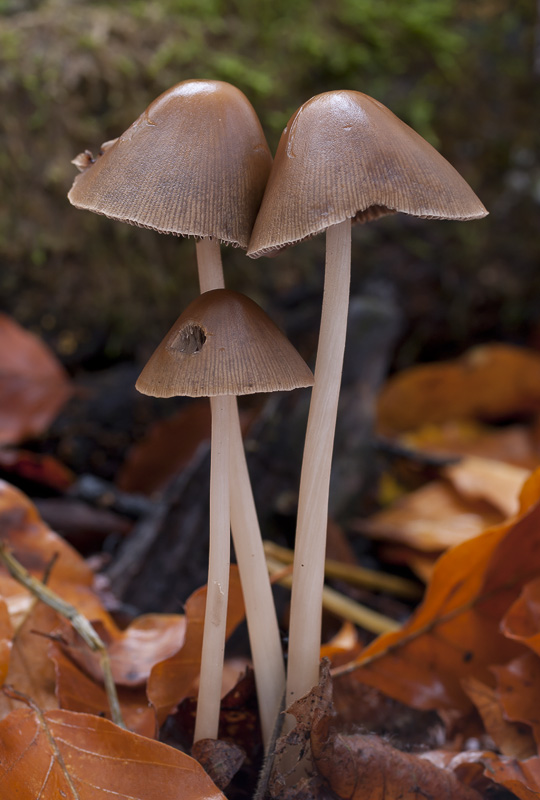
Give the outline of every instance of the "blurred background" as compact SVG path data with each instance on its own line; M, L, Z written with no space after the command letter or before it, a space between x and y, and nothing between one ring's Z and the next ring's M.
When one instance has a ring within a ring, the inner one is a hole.
M79 398L36 447L55 453L72 469L115 480L130 445L142 437L156 417L170 415L176 403L145 404L134 396L133 384L139 370L176 317L198 292L193 242L124 225L72 208L65 197L77 172L71 161L82 150L98 151L100 144L121 134L159 93L188 77L229 80L245 92L257 111L273 152L290 114L313 94L347 87L376 97L433 144L464 175L491 214L484 220L467 224L418 220L396 215L353 229L353 328L367 332L363 353L371 353L368 382L374 388L388 372L420 362L456 356L475 343L499 340L540 348L540 7L532 0L325 0L123 0L122 4L79 0L0 0L0 309L48 343L75 380ZM238 250L222 248L227 285L251 295L280 323L306 358L313 361L322 293L324 237L316 237L271 259L251 260ZM366 380L350 350L346 377L353 386ZM356 399L348 421L359 421ZM289 514L286 491L278 508ZM351 440L343 425L337 443ZM342 474L350 474L352 461L343 460Z

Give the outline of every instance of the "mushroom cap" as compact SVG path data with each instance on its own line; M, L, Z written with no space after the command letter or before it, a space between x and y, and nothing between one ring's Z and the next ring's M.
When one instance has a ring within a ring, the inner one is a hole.
M246 248L271 166L271 155L255 111L243 93L228 83L208 80L190 80L175 85L153 101L143 114L117 139L107 143L96 160L77 157L77 165L84 170L76 178L68 196L73 205L131 224L177 235L217 238L222 241Z
M244 295L225 289L216 289L202 294L192 302L177 320L149 360L136 383L136 388L142 393L156 397L238 395L294 389L313 385L312 372L295 349L276 325L256 303Z
M248 255L257 257L296 243L348 218L356 222L365 222L387 214L402 212L424 218L466 220L485 216L487 211L464 179L431 145L378 101L360 92L344 90L317 95L301 106L291 118L282 135L249 246Z

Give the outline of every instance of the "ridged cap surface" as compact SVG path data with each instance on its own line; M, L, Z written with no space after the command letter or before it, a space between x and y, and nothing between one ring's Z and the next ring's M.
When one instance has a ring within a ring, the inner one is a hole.
M167 233L199 237L211 237L246 248L271 166L271 155L255 111L243 93L228 83L217 81L192 80L177 84L157 98L123 135L108 144L93 163L88 153L79 155L74 161L84 171L76 178L68 197L72 204L117 220Z
M238 395L286 390L313 385L313 375L299 354L279 329L256 303L242 294L224 289L217 289L202 294L192 302L177 320L145 366L135 386L142 393L156 397Z
M396 211L420 217L465 220L486 216L487 211L464 179L432 146L379 102L360 92L345 90L320 94L305 103L291 118L282 135L265 193L249 244L248 255L257 257L296 243L348 218L361 223Z

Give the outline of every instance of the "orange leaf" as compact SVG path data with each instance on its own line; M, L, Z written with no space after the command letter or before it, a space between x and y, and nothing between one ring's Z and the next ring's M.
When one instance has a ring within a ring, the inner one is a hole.
M540 411L540 355L533 351L500 344L494 344L473 348L456 361L417 366L398 374L388 382L381 392L378 403L379 430L387 435L413 430L427 423L440 423L452 419L496 420Z
M110 710L109 701L100 680L97 681L84 673L67 657L56 644L50 646L49 655L55 665L56 673L56 693L60 708L72 711L87 713L102 717L110 718ZM124 721L130 731L155 739L157 731L157 724L155 712L148 702L144 688L130 689L116 687Z
M486 531L482 534L451 549L438 560L424 601L410 620L400 631L382 636L363 651L350 668L358 667L357 678L408 704L425 709L455 709L465 711L471 706L461 687L461 680L470 675L487 684L491 684L490 665L505 662L521 653L520 647L500 633L500 622L524 585L540 571L540 540L538 536L540 521L540 505L523 510L520 518ZM538 470L524 488L522 506L528 504L538 486ZM336 675L348 669L343 667L336 670Z
M463 687L481 715L487 733L493 740L499 750L505 755L521 759L536 755L536 745L530 729L524 725L517 725L505 718L504 711L497 691L470 677L462 682Z
M24 330L16 323L4 314L0 314L0 444L12 444L43 432L57 415L64 404L72 393L67 375L51 351L34 335Z
M226 800L195 760L173 748L126 731L103 719L89 715L60 710L40 714L29 709L17 709L0 724L0 790L3 797L24 800L57 800L62 797L83 800L101 800L106 796L120 800Z
M194 681L199 675L200 667L206 598L206 585L193 593L188 599L185 605L187 626L184 644L176 654L157 664L152 669L148 684L148 698L156 710L160 725L169 713L189 694ZM241 586L237 567L232 565L230 578L226 636L228 637L242 620L245 613Z

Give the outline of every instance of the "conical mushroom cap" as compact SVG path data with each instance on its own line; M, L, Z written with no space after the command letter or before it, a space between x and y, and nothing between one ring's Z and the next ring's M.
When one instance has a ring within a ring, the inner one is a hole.
M202 294L188 306L159 345L140 375L135 387L142 393L156 397L238 395L286 390L313 385L313 375L301 357L279 329L259 306L244 295L226 289L216 289Z
M463 178L432 146L379 102L362 93L347 90L322 93L305 103L291 118L281 137L274 163L249 245L248 256L257 257L296 243L348 218L358 222L364 222L386 214L402 212L419 217L464 220L485 216L487 211Z
M81 171L68 195L70 202L78 208L87 209L117 220L167 233L200 237L211 237L246 248L271 166L271 155L255 111L243 93L228 83L217 81L193 80L177 84L157 98L123 135L108 144L94 162L89 155L75 159Z

